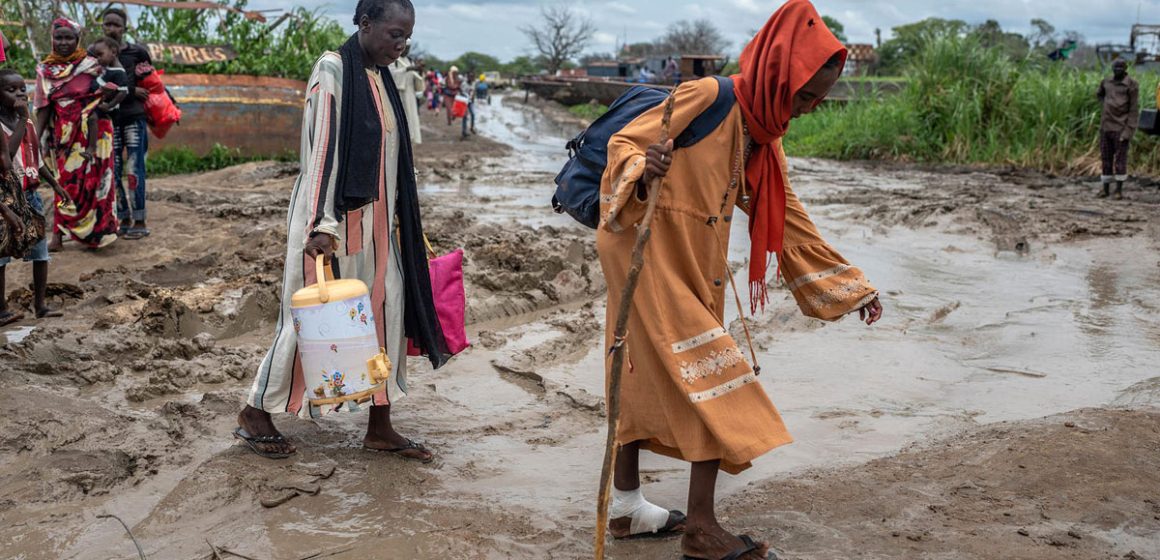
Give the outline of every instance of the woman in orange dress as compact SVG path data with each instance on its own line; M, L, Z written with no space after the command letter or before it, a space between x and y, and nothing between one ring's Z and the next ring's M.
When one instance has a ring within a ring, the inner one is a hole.
M729 231L735 206L749 214L751 246L749 282L752 306L765 305L769 254L776 254L781 273L804 314L831 321L858 310L868 325L882 316L876 288L823 240L789 186L781 140L792 118L811 112L829 92L844 67L846 52L808 0L790 0L773 15L740 57L741 73L732 79L737 104L716 131L694 145L674 152L672 143L658 144L663 108L659 106L641 115L609 140L607 166L601 189L601 220L596 242L608 285L608 327L606 343L611 347L615 320L635 238L634 225L644 216L646 187L652 179L664 177L628 326L627 348L630 367L622 377L621 412L617 440L621 445L616 468L609 528L616 538L683 530L682 550L688 559L772 558L768 545L726 532L718 523L714 511L714 491L718 469L734 474L748 468L753 459L792 440L749 363L724 326ZM692 463L687 518L644 501L639 489L638 455L641 448ZM675 138L717 98L719 83L713 78L684 83L676 91L670 133Z

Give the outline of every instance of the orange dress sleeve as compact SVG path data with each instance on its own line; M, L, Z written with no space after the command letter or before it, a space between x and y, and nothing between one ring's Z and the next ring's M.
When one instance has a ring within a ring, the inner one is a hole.
M640 219L644 212L644 201L636 196L636 185L644 174L646 150L659 139L665 104L661 103L640 115L612 137L609 141L607 150L608 158L601 186L601 227L612 232L618 232ZM687 128L695 118L711 106L717 97L719 86L716 79L710 78L683 83L674 91L674 104L669 133L670 138L675 138Z
M786 180L786 219L783 250L779 258L781 274L803 313L808 316L829 321L837 320L849 313L859 309L878 296L878 290L869 283L860 269L852 265L824 240L799 199L792 190L787 175ZM782 161L782 170L789 169L782 146L778 143L778 156Z

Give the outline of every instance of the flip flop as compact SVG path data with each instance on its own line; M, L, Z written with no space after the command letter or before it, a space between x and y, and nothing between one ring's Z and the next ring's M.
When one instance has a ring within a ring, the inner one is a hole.
M24 315L21 313L14 313L10 311L6 311L0 314L0 327L6 326L24 319Z
M749 535L739 535L738 538L743 542L743 546L734 550L718 560L738 560L746 555L759 549L760 545L753 540ZM766 560L778 560L777 555L771 550L766 557ZM686 555L682 555L683 560L707 560Z
M406 445L398 448L390 449L376 449L364 445L365 450L380 452L391 453L396 455L406 460L417 461L423 464L428 464L434 462L434 456L433 454L426 460L415 457L404 455L402 453L409 450L416 450L431 453L425 446L412 440L408 439Z
M285 453L269 452L261 450L257 445L269 443L280 444L288 443L283 435L269 436L252 436L243 428L239 427L233 431L234 437L241 440L246 443L250 450L259 456L270 459L282 459L290 457L291 454Z
M669 510L669 518L665 526L654 532L649 532L630 534L622 537L618 537L611 530L611 521L609 531L613 533L614 539L624 541L654 539L661 539L683 534L686 521L686 515L682 512L678 510Z
M36 310L35 314L37 319L48 318L54 318L63 317L63 312L55 309L45 308L43 309Z

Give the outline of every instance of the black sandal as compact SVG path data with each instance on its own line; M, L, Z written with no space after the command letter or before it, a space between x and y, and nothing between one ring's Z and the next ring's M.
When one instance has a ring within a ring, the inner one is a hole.
M408 439L407 444L401 447L392 449L377 449L364 445L364 449L372 451L390 453L394 454L406 460L418 461L423 464L428 464L434 462L434 455L423 445L412 440ZM410 450L415 450L427 453L430 456L426 459L422 459L405 455L403 453Z
M288 442L283 435L266 436L254 436L249 434L244 428L239 427L232 432L236 438L241 440L246 443L250 450L262 457L270 459L284 459L290 457L291 453L283 453L264 451L259 448L257 444L284 444Z
M684 532L687 516L682 512L678 510L670 510L668 519L665 526L654 532L647 532L631 534L622 537L618 537L613 533L614 540L630 541L633 540L658 539L663 539L683 534Z
M0 314L0 327L8 326L9 325L21 321L26 317L21 313L14 313L10 311L6 311Z
M761 546L748 535L739 535L738 538L743 542L743 546L731 552L718 560L737 560L752 552L757 551ZM777 555L771 550L766 557L766 560L778 560ZM695 558L687 555L682 555L683 560L708 560Z
M48 307L36 310L35 315L37 319L50 318L56 318L63 317L63 312Z

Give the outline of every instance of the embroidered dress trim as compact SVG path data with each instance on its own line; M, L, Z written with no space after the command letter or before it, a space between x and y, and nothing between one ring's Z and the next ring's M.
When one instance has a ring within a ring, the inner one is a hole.
M787 287L790 291L795 290L804 285L811 283L840 274L854 267L850 265L844 264L840 264L829 269L800 276L791 282Z
M859 293L865 288L865 284L856 280L852 280L819 292L815 294L809 294L807 298L811 306L815 309L821 309L829 306L840 305Z
M708 390L690 394L689 397L692 403L699 403L714 399L725 395L749 384L754 383L757 379L756 374L752 373L747 374Z
M703 359L692 362L681 362L681 377L687 384L692 384L698 380L713 375L720 375L728 368L744 361L744 357L736 346L731 346L725 349L713 352Z
M603 220L613 232L619 232L624 229L616 220L621 209L617 204L615 199L619 198L621 193L621 188L638 167L647 160L643 157L638 156L624 171L616 181L612 187L612 194L613 200L609 202L608 210L604 215Z
M715 340L725 336L729 333L723 328L717 327L698 335L671 345L673 353L680 353L694 349Z

